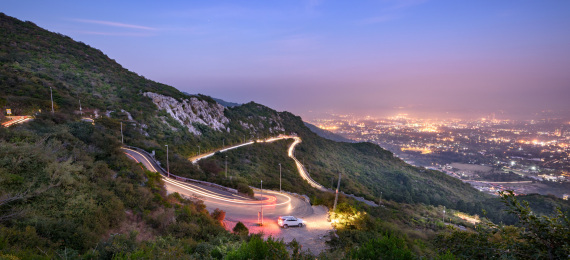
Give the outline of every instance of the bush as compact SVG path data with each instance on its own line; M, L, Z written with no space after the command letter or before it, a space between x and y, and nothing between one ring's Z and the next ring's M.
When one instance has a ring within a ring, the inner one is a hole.
M219 223L223 225L223 222L225 218L226 214L226 212L217 208L211 213L211 217L216 220L220 222Z
M247 235L249 234L249 230L241 221L236 224L237 225L233 228L233 232L236 234L241 235L239 236Z
M350 257L354 259L415 259L415 258L411 251L407 246L405 240L401 238L391 234L387 234L378 238L372 239L367 242L359 248L353 249L350 253Z
M241 182L237 184L237 189L239 193L245 194L250 197L253 197L254 195L254 191L245 183L241 183Z
M238 249L229 252L226 259L231 260L240 260L273 259L290 259L286 246L282 241L278 241L270 237L265 241L258 235L253 235L250 240L246 243L242 244Z

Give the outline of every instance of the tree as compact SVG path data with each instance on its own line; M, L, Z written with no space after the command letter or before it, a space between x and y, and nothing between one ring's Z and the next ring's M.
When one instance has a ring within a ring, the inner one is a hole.
M509 208L505 211L518 217L518 226L507 226L490 223L478 226L475 232L454 231L449 233L440 235L436 242L441 252L449 251L459 257L472 259L487 258L543 259L567 259L570 254L570 221L567 213L562 212L559 207L554 216L537 216L529 206L528 201L519 202L512 191L499 192L503 203Z
M507 212L514 214L518 217L521 226L520 233L520 237L528 243L529 247L522 248L529 257L536 258L560 259L567 258L570 254L570 220L567 214L563 212L557 207L556 215L552 217L546 216L538 216L534 214L526 201L521 204L516 198L512 191L500 192L503 201L508 207Z

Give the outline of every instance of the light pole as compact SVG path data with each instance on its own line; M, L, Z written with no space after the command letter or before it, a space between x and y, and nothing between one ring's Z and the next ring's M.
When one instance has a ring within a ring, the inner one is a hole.
M282 176L281 163L279 163L280 173L280 192L282 192L282 187L281 189L282 183L282 179L281 181Z
M198 155L200 155L200 146L198 144L197 148L198 146Z
M52 107L52 114L54 113L54 109L53 96L52 87L50 87L50 95Z
M81 117L83 114L82 113L82 109L80 99L79 100L79 105L80 113Z
M335 211L338 199L338 196L340 184L341 177L341 173L339 170L339 177L336 191L334 203L333 208L333 212Z
M165 145L167 149L167 176L170 177L169 170L169 166L168 151L168 145Z
M444 221L445 217L445 205L443 211L443 216L442 220L445 225L445 219Z
M261 202L260 200L261 204L261 212L260 216L261 214L260 226L264 225L263 224L263 194L262 185L263 181L261 179Z
M228 156L226 154L225 159L225 170L226 176L225 176L227 180L228 171L227 160Z

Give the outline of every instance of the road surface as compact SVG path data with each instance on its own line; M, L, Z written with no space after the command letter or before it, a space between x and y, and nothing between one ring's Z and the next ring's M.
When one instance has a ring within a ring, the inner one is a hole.
M203 200L209 212L217 208L225 211L227 219L253 223L258 223L258 213L263 209L264 222L276 222L277 217L283 215L293 215L301 217L308 216L313 214L313 210L310 204L300 197L268 190L254 190L254 199L242 196L233 192L196 183L183 182L172 178L162 177L168 192L176 192L187 197L195 198ZM152 158L142 152L128 148L123 148L123 151L132 159L143 164L148 170L166 175L156 164Z

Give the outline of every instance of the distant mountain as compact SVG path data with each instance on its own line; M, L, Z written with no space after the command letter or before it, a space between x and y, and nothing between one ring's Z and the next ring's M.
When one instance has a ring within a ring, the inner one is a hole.
M339 142L355 143L355 141L345 138L341 136L320 128L316 126L306 122L304 122L305 126L307 126L311 131L315 133L321 137L334 141Z
M239 103L230 102L217 98L213 98L212 96L212 99L216 101L218 103L225 107L233 107L243 105ZM181 92L183 93L190 96L195 96L197 95L190 94L186 92ZM197 94L200 95L202 94Z
M225 107L233 107L242 105L243 104L231 102L225 101L221 99L215 98L213 98L214 100L220 104Z

